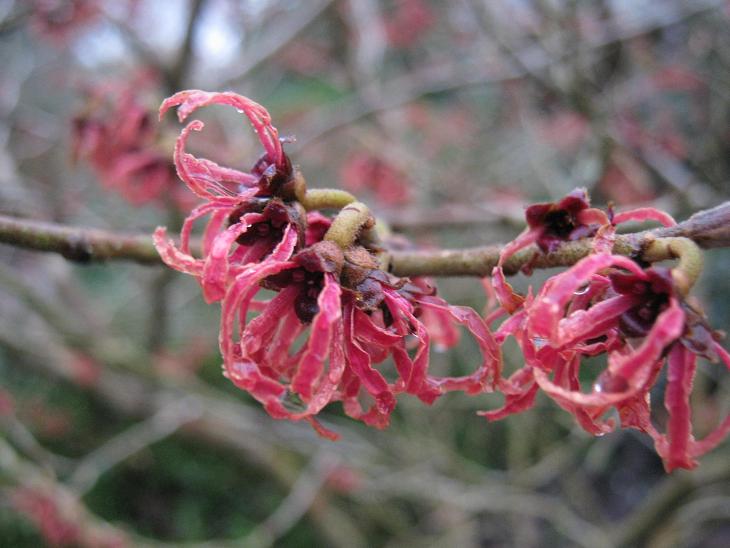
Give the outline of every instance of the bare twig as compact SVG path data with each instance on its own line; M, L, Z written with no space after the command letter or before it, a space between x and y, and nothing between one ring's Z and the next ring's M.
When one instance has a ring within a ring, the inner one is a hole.
M66 227L61 225L15 219L0 215L0 242L26 248L59 253L67 258L84 262L124 259L146 264L161 263L149 236L119 236L105 231ZM455 250L419 251L390 251L388 260L389 270L397 276L485 276L490 274L498 259L501 247L495 245ZM702 248L730 247L730 202L726 202L712 209L701 211L676 226L618 236L614 248L615 253L626 255L640 254L646 245L657 238L672 237L685 237L693 240ZM506 274L516 274L525 264L534 269L570 266L592 252L592 243L590 239L564 243L555 253L541 253L534 245L514 255L505 265Z
M264 548L273 545L277 540L288 532L304 515L313 503L325 483L330 472L336 463L336 459L322 451L313 457L308 465L294 484L290 492L275 511L261 523L242 541L245 546L253 548Z
M100 476L111 468L148 446L169 436L185 424L201 418L202 410L200 402L194 396L190 396L170 402L159 409L154 415L142 422L126 430L86 456L78 465L69 479L70 487L81 496L93 487Z
M575 55L575 51L569 50L554 58L545 56L532 62L529 73L517 66L492 68L478 55L479 63L473 66L459 66L455 60L415 71L393 79L380 87L380 101L363 103L361 98L369 94L361 90L339 103L327 105L310 113L301 123L302 130L296 132L298 139L292 148L300 150L312 144L330 133L373 114L397 108L429 95L455 89L519 79L571 61ZM723 4L720 0L707 0L677 11L651 24L637 28L630 28L612 35L597 37L588 46L592 49L601 49L650 32L673 25L700 13L717 8Z
M219 84L220 89L232 89L242 82L251 71L280 51L317 19L322 12L331 4L332 0L320 0L316 2L304 3L304 7L293 12L287 20L272 26L272 31L264 32L264 38L248 50L240 57L246 61L238 68L237 73Z
M161 262L149 235L126 235L104 230L74 228L52 223L21 219L0 215L0 242L24 248L57 253L70 260L84 263L111 260L129 260L143 264L156 264Z
M169 93L173 93L178 91L185 81L190 68L192 57L195 34L200 15L204 7L206 0L192 0L189 15L183 40L177 58L166 74L166 81Z
M651 494L640 508L630 513L628 517L614 529L612 539L615 546L628 546L641 545L643 540L657 525L667 518L668 514L675 505L698 487L730 478L730 463L726 457L719 455L719 457L704 463L701 469L692 472L680 471L666 477L659 486L653 489Z
M513 513L518 515L539 517L548 521L559 531L580 546L591 547L612 547L610 540L601 529L582 519L569 508L553 497L524 491L505 485L474 485L467 488L461 483L442 478L438 481L424 482L420 474L416 475L399 472L396 480L380 482L368 487L379 494L386 493L395 496L415 497L420 501L428 500L441 505L450 505L469 512Z
M0 497L5 500L15 498L21 501L23 496L37 498L53 508L45 506L48 519L57 522L66 529L66 533L70 538L65 539L62 543L77 546L121 546L129 543L132 535L128 532L114 526L91 514L76 495L57 482L55 478L22 457L6 442L0 438L0 470L5 481L9 481L11 487L4 489ZM152 546L153 543L137 536L134 546ZM35 521L37 516L29 516Z

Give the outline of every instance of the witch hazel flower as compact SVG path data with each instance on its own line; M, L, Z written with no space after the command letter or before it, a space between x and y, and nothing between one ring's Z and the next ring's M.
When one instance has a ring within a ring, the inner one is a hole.
M726 417L715 431L702 441L695 440L692 434L689 400L698 355L730 366L727 353L718 343L719 336L711 330L702 316L684 298L682 291L683 278L666 268L654 267L643 269L630 259L601 253L585 259L558 277L547 292L540 296L528 312L526 330L529 337L543 341L546 346L578 362L583 355L592 355L594 347L608 352L607 367L599 376L590 393L582 393L579 385L565 386L550 378L550 372L546 367L535 369L535 380L542 389L557 401L598 419L612 405L618 410L622 426L636 428L651 435L667 469L696 467L696 458L708 451L723 439L730 430L730 417ZM666 434L661 434L651 421L650 392L663 368L667 370L665 405L667 413ZM572 296L594 277L603 287L590 302L572 309ZM607 284L597 276L608 276Z
M694 440L692 433L689 399L698 356L730 364L727 352L718 344L719 336L709 328L703 316L687 302L686 296L701 267L701 256L696 245L689 240L679 238L659 239L644 250L643 257L649 261L653 255L678 257L679 263L675 268L647 267L645 263L626 257L611 254L606 242L613 242L612 227L622 222L653 220L670 226L675 222L666 214L648 207L611 216L613 224L601 226L605 240L594 252L564 272L549 279L534 297L529 293L516 312L500 326L495 336L500 345L510 335L516 339L524 355L525 365L501 383L500 390L506 395L503 408L483 413L490 421L531 408L539 389L572 414L586 431L599 435L614 429L613 421L604 419L608 409L616 408L622 426L636 428L650 435L668 471L677 468L694 468L697 457L716 446L730 432L730 417L725 418L715 431L701 441ZM667 369L667 387L665 393L666 433L661 433L651 419L650 393L663 369ZM588 394L581 389L580 374L584 358L606 354L607 365Z
M643 207L616 214L611 210L607 212L597 208L590 207L590 200L586 188L577 188L557 202L538 203L527 207L525 213L527 227L516 239L504 246L499 256L498 263L492 273L492 284L501 305L508 313L513 313L523 304L523 298L515 292L505 278L504 269L511 257L534 243L540 253L554 253L564 243L592 237L593 252L611 252L615 238L615 227L620 224L633 221L638 222L655 221L665 226L671 226L676 224L673 218L666 213L651 207ZM522 269L526 274L530 272L530 261Z
M248 172L220 166L211 160L196 157L185 150L191 132L203 130L204 124L197 120L190 122L183 130L175 145L174 160L178 175L192 193L206 202L193 210L183 223L179 249L166 238L166 230L162 227L155 232L155 243L163 259L170 267L198 277L208 302L220 301L224 296L228 286L244 265L261 261L281 242L288 228L293 227L297 244L304 244L306 213L298 204L284 202L281 194L293 184L295 175L267 111L255 102L232 93L211 93L195 90L178 93L164 101L160 109L160 116L174 106L178 106L178 117L182 122L196 109L209 104L226 104L234 107L247 116L254 127L265 151ZM192 257L190 249L190 238L195 222L208 216L202 240L202 258Z
M525 212L527 227L517 238L505 246L500 254L498 262L492 273L492 282L500 303L507 312L512 313L522 305L524 299L515 292L505 278L504 269L505 263L519 251L533 244L543 253L553 252L564 242L594 236L600 227L609 224L609 219L605 212L595 208L591 208L587 191L581 188L573 191L556 203L540 203L529 206Z
M234 383L254 396L274 418L309 421L323 436L335 436L315 421L315 415L331 402L341 401L346 415L378 428L386 427L396 403L396 395L406 392L430 404L443 393L454 390L476 393L489 389L498 375L499 349L481 318L471 309L451 306L436 296L423 294L421 288L376 269L362 249L342 250L330 241L324 240L291 256L294 239L290 232L286 247L280 247L272 257L252 266L233 283L224 300L220 339L226 374ZM483 353L483 364L471 375L460 377L435 377L428 373L430 338L426 326L418 319L419 309L449 315L451 321L464 325L473 335ZM260 314L249 322L244 321L255 295L264 288L277 290L277 295L263 305ZM397 378L391 382L375 367L390 357L394 360ZM303 346L295 352L293 343L304 332L307 336ZM414 349L408 348L411 337L416 345Z
M315 418L331 402L341 402L346 415L378 428L387 427L399 393L409 393L429 404L447 391L458 390L475 393L493 389L501 367L500 350L481 317L471 309L449 305L435 294L435 288L424 280L412 281L390 275L380 268L377 244L372 243L374 221L367 207L339 191L307 191L302 175L292 167L266 109L251 100L232 93L182 92L164 101L160 114L175 105L182 121L198 107L215 103L234 106L249 118L265 151L248 172L223 167L185 152L188 135L203 128L201 121L190 122L177 141L174 159L179 175L191 191L207 201L191 213L183 225L179 249L167 239L164 228L155 232L155 245L167 265L198 278L207 301L222 301L220 344L225 375L237 386L251 394L275 418L309 422L323 437L337 437ZM461 325L474 336L482 352L482 361L473 374L457 377L436 377L428 371L431 338L446 346L456 343L453 324ZM202 239L202 256L190 254L190 239L193 223L208 215ZM380 365L391 358L395 372L387 374ZM333 218L323 214L320 208L340 210ZM272 298L261 297L265 291L273 292Z

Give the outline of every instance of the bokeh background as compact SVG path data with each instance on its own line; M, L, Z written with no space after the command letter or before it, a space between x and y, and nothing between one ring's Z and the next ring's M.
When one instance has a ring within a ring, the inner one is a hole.
M359 195L395 230L424 246L461 246L508 241L522 229L524 204L558 198L575 187L587 186L595 204L654 205L682 218L728 199L730 184L730 3L718 0L173 0L2 0L0 10L0 214L124 232L150 232L158 225L177 226L190 204L170 170L172 147L180 126L170 114L158 125L155 112L160 100L178 89L234 90L266 105L281 133L297 139L286 147L312 186L341 186ZM261 546L726 546L730 544L730 461L726 444L704 458L696 471L665 474L647 436L624 430L594 440L545 397L531 411L490 425L474 411L499 406L498 396L446 395L431 408L403 397L388 430L375 432L328 409L323 419L344 437L337 444L318 438L307 425L276 422L221 376L217 346L218 308L204 304L194 281L165 269L121 263L86 265L2 245L0 249L0 535L2 546L198 543ZM212 107L200 113L207 129L190 140L195 150L226 165L247 169L260 152L246 120L231 109ZM730 329L730 252L712 250L696 294L717 329ZM729 381L718 366L702 362L694 390L695 430L701 436L727 411ZM445 279L439 285L451 302L482 309L485 299L477 279ZM478 359L468 338L457 349L434 354L434 367L459 371ZM518 367L516 348L505 347L508 369ZM516 281L521 290L544 279L545 273Z

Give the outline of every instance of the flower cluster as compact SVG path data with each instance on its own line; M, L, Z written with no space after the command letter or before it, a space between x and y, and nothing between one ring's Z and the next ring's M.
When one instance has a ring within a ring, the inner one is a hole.
M109 84L89 90L85 108L72 120L72 155L75 162L82 158L90 164L104 186L117 192L134 205L150 203L164 204L168 200L180 209L189 209L194 203L193 197L180 186L176 176L174 165L160 147L161 136L153 122L153 114L145 107L140 95L140 90L145 88L146 76L141 76L128 85Z
M289 159L268 113L261 105L233 93L212 93L194 90L177 93L163 102L160 114L175 106L181 122L199 107L214 104L231 105L249 119L265 151L247 172L231 169L186 152L190 132L203 130L203 122L191 121L178 138L174 158L179 177L204 203L193 210L183 224L179 248L167 238L164 227L155 232L155 244L165 264L197 278L207 302L221 302L220 347L225 375L237 386L254 396L273 418L308 421L323 437L337 437L315 418L331 402L340 402L347 415L377 428L386 428L400 393L410 394L429 404L449 390L475 395L500 390L506 399L502 408L479 413L491 421L532 407L539 389L572 414L586 431L601 435L615 427L607 412L616 408L622 426L636 428L651 435L667 469L695 467L695 459L721 441L730 429L730 418L700 442L692 437L689 398L698 356L730 364L730 358L687 294L698 273L701 256L694 242L681 238L657 239L634 258L613 254L617 225L629 221L656 221L667 226L675 224L671 216L649 207L617 214L591 207L585 190L574 191L557 203L537 204L526 209L527 229L502 250L491 279L498 306L484 318L472 309L447 303L427 278L397 278L381 266L383 250L404 244L380 241L370 210L343 190L307 189L304 177ZM519 295L506 281L505 270L522 254L519 264L528 272L532 263L523 256L553 253L567 242L591 237L591 252L567 270L549 279L536 294ZM482 356L471 374L458 377L436 376L428 364L431 343L446 347L457 344L459 324L475 339ZM652 423L650 393L666 367L666 434ZM502 375L501 345L512 336L523 351L524 364L506 379ZM603 354L607 364L589 392L581 390L581 364ZM195 222L206 218L199 252L192 253L191 236ZM680 259L674 268L651 266L652 257ZM488 326L503 318L493 335Z
M500 350L482 318L470 308L448 305L427 280L397 278L380 269L374 221L365 206L339 195L330 201L326 192L307 191L303 177L291 163L267 111L257 103L235 94L183 91L167 99L161 107L161 114L176 105L181 122L199 107L216 103L233 106L248 117L265 151L247 172L224 167L186 152L189 133L203 129L203 122L193 121L182 131L174 153L178 174L192 192L206 201L184 221L179 249L167 238L164 228L157 229L154 241L165 263L198 279L207 302L222 302L220 344L225 374L233 383L255 397L274 418L309 421L322 436L336 437L314 418L328 403L340 401L347 415L381 429L387 426L398 395L407 392L430 404L446 391L459 390L477 394L492 389L499 378ZM477 342L484 358L472 374L459 377L436 377L428 371L431 338L443 346L457 343L452 324L464 325ZM196 221L207 216L199 258L191 253L191 232ZM390 380L379 366L389 357L396 368ZM326 209L340 210L334 217L323 214ZM256 298L268 291L271 298Z
M621 426L635 428L651 436L667 470L696 467L695 458L717 445L730 432L730 416L726 417L715 431L699 442L692 435L689 400L698 355L730 366L730 355L718 344L719 334L711 330L702 315L685 297L700 264L699 250L691 241L681 238L655 241L644 253L650 255L653 248L668 246L667 255L680 258L679 265L673 269L648 265L641 260L612 254L615 226L623 222L653 220L668 226L675 224L670 216L656 209L644 208L615 215L589 207L586 192L578 189L556 204L538 204L527 209L528 229L504 249L493 273L493 284L504 309L512 314L498 329L496 337L500 345L509 336L515 337L523 353L525 364L499 387L507 398L502 409L482 413L491 421L530 408L539 389L572 414L586 431L599 435L614 429L613 420L604 418L609 408L617 409ZM561 242L574 239L593 234L593 252L565 271L548 279L536 295L518 296L505 281L502 267L516 251L533 242L544 252L554 251ZM664 402L667 414L665 435L652 422L650 393L665 366L667 370ZM597 377L589 393L581 391L581 365L587 358L606 355L607 366Z

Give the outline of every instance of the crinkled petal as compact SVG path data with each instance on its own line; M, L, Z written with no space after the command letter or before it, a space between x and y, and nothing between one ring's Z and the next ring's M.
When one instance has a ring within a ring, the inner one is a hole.
M577 291L591 280L595 274L608 267L618 267L626 269L638 276L645 277L643 270L632 260L621 256L605 254L595 254L581 260L568 270L551 278L550 283L546 283L536 297L534 304L530 307L529 316L529 328L533 335L539 336L551 341L556 340L558 333L558 325L563 316L565 307Z
M690 446L693 441L692 435L691 414L689 399L696 368L696 356L680 344L674 344L668 356L667 387L665 394L665 406L669 415L667 427L667 437L668 441L666 452L663 456L667 472L677 468L693 469L698 464L690 455Z
M159 227L154 232L153 239L155 247L164 263L174 269L187 274L200 277L203 271L203 261L195 258L179 250L172 241L167 238L167 232L165 227Z
M310 399L322 374L327 357L329 353L335 324L341 321L340 287L332 275L324 275L324 286L319 295L317 301L319 310L312 320L308 342L291 383L292 390L300 395L306 402Z
M204 199L235 204L242 200L242 193L229 189L223 182L235 182L245 186L251 186L251 175L219 166L213 162L199 159L184 150L191 131L201 131L204 126L203 122L196 120L187 125L182 131L176 142L174 156L175 165L178 175L193 193ZM243 193L255 193L257 189L251 187Z
M283 166L283 151L276 128L272 125L269 113L263 106L245 97L232 92L207 92L200 90L185 90L177 93L165 100L160 107L160 118L168 110L174 106L178 107L177 113L180 121L184 121L191 113L201 107L213 104L220 104L233 106L248 117L271 161L280 166Z
M228 284L229 266L229 255L231 247L239 236L245 233L252 224L263 220L263 215L255 213L250 213L242 216L238 222L232 225L215 237L210 250L206 257L202 280L203 294L206 302L210 303L220 300L225 294Z
M615 214L613 218L613 224L617 225L623 223L631 221L641 222L648 221L655 221L666 227L674 226L677 224L673 217L667 213L652 207L643 207Z
M472 375L456 377L429 378L429 383L439 387L442 391L462 390L470 394L491 391L498 384L501 377L502 362L500 349L484 321L473 309L467 307L450 305L442 299L432 296L423 296L418 299L418 303L421 307L435 309L448 314L455 321L464 326L476 341L482 355L482 362Z
M379 423L383 427L387 426L390 415L395 407L396 400L386 380L381 373L373 368L368 353L364 351L356 341L353 329L354 318L353 305L349 305L344 308L344 316L346 356L349 367L356 376L368 393L372 395L375 400L375 410L381 419Z

